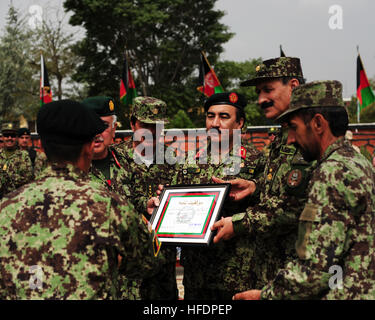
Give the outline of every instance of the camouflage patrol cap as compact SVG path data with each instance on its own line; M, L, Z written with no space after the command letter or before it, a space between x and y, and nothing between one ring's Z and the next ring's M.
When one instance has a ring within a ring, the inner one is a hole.
M8 132L12 132L17 133L17 128L13 123L9 122L7 123L3 123L2 125L1 132L3 133Z
M303 75L301 66L300 59L295 57L280 57L264 61L254 69L256 73L254 78L245 81L240 84L242 86L255 86L259 81L276 78L289 77L303 78Z
M282 114L277 118L279 120L287 115L304 108L323 107L344 107L342 96L342 84L338 81L332 80L330 81L316 81L301 85L293 89L289 109Z
M79 145L90 141L98 134L104 131L108 127L94 111L86 107L81 103L71 100L59 100L47 104L40 108L37 117L37 128L41 138L54 143L70 145Z
M138 120L142 122L150 124L159 122L163 121L167 123L168 121L166 118L166 103L163 101L153 97L148 97L142 96L144 97L136 97L133 101L133 107L131 116L134 116Z
M113 98L105 96L93 96L95 97L90 97L83 100L82 103L83 105L92 110L98 115L101 117L113 115L115 115L116 106Z

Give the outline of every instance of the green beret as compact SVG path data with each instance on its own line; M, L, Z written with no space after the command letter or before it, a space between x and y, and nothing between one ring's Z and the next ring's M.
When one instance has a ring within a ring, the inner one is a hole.
M138 120L142 122L151 124L163 121L167 123L168 121L166 117L166 108L167 106L165 102L156 98L150 97L136 97L133 101L133 107L131 116L134 116Z
M19 128L17 133L18 137L21 137L23 135L31 135L30 130L27 128Z
M113 98L105 96L95 96L93 97L89 97L82 101L83 106L84 105L95 112L95 113L101 117L106 116L115 115L116 106Z
M207 112L211 105L230 105L240 109L243 110L247 104L246 98L242 95L235 92L226 92L222 93L217 93L210 96L206 101L204 105L204 108L206 112Z
M8 132L12 132L17 133L17 128L13 123L9 122L7 123L3 123L2 126L1 132L3 133Z
M298 110L303 109L317 107L321 108L338 107L344 107L342 96L342 84L338 81L332 80L334 81L316 81L301 85L293 89L289 109L282 114L277 118L278 120Z
M255 77L241 83L240 86L255 86L259 81L271 79L276 78L288 77L303 78L303 75L300 60L299 58L291 57L280 57L263 61L262 63L255 68Z
M40 108L37 117L37 126L38 132L42 139L60 144L73 145L83 144L90 141L98 134L104 131L108 127L94 111L87 108L81 103L70 100L61 100L46 104Z

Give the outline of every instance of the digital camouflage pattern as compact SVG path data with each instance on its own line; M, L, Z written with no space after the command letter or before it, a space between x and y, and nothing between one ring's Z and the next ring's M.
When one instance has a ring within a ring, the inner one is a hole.
M286 265L269 284L262 289L261 298L267 299L375 299L375 173L369 162L360 154L353 149L348 141L341 138L328 147L313 174L308 189L308 199L299 217L298 240L296 244L297 257ZM336 272L330 273L331 266L340 266L343 271L343 288L329 288L330 279Z
M156 98L151 97L147 97L141 96L143 97L137 97L133 100L133 104L132 115L140 121L146 123L155 123L161 121L168 122L166 116L166 110L167 106L165 102Z
M45 153L40 151L39 153L38 151L35 159L34 170L34 176L36 180L43 170L44 169L48 166L48 162L47 157Z
M4 149L0 149L0 170L2 171L2 175L7 182L2 186L3 191L2 196L33 180L33 170L31 161L28 152L17 148L12 151L7 151ZM1 199L1 193L0 196Z
M284 118L285 116L294 112L301 109L308 108L313 108L330 107L334 106L339 107L345 107L342 98L342 84L338 81L332 80L334 81L316 81L301 85L297 87L293 90L290 104L289 109L279 116L278 119Z
M102 171L95 166L95 161L92 162L89 173L91 180L95 181L106 187L109 190L122 197L126 197L128 202L132 202L131 191L130 193L131 175L131 170L128 161L125 157L122 149L114 145L108 146L108 151L110 159L109 164L109 171L110 179L107 179ZM141 299L140 292L140 288L141 280L134 280L128 279L125 275L120 273L119 276L120 298L127 300L137 300ZM145 215L146 215L146 212L138 212Z
M248 263L253 259L254 249L248 237L238 237L217 244L211 243L209 247L182 247L181 262L184 268L184 275L183 279L185 300L200 300L231 299L234 293L245 290L252 275ZM230 160L227 164L224 157L218 164L211 155L211 145L201 148L194 156L190 155L184 164L177 166L177 173L174 178L173 184L213 184L212 175L229 181L237 177L251 179L255 174L255 162L260 152L253 145L243 142L242 146L234 146L235 154L231 151ZM248 203L235 203L225 202L222 212L223 216L229 216L246 208ZM204 156L206 164L199 163Z
M280 57L263 61L262 63L255 68L255 77L241 83L241 86L254 86L259 81L263 81L275 78L290 77L303 78L303 75L300 60L299 58L291 57Z
M144 274L150 274L157 271L158 265L162 262L162 254L155 258L153 243L156 234L146 226L140 215L136 214L132 205L89 179L88 175L70 165L53 165L44 169L38 180L22 187L4 197L0 204L0 299L118 299L118 271L123 272L130 278L142 278ZM118 254L122 256L121 264L119 268ZM32 268L39 268L39 273L33 273ZM40 280L34 282L36 276Z
M165 185L171 184L171 180L174 174L174 166L170 166L168 163L160 164L156 164L155 158L153 163L148 166L144 163L138 164L135 160L136 155L133 146L133 140L131 138L118 145L118 149L121 149L121 154L129 165L129 171L131 174L131 181L129 185L131 200L138 212L146 214L147 206L147 202L152 196L157 196L156 192L159 184ZM178 300L178 292L176 280L176 248L162 245L161 251L166 259L166 263L162 267L156 276L143 279L141 287L141 298L149 300ZM146 217L150 220L150 215Z
M307 199L307 187L315 162L309 163L304 160L299 150L293 145L287 145L288 132L283 126L275 139L270 145L270 151L268 159L263 155L257 160L259 169L264 169L256 180L257 189L252 197L256 205L248 207L245 213L235 214L232 219L235 233L239 237L248 237L255 248L254 258L249 263L247 267L252 274L248 289L261 288L276 275L278 269L284 266L285 261L295 256L294 245L297 237L298 217Z

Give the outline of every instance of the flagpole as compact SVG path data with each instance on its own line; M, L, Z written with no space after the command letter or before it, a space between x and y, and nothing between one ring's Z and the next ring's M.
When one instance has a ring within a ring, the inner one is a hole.
M217 77L215 72L209 63L206 57L206 56L202 50L201 52L207 64L212 72L214 77L215 77L215 80L219 83L221 87L223 87ZM223 89L225 92L224 88Z
M360 123L360 106L358 97L356 94L357 102L357 123ZM359 52L359 47L357 44L357 51L359 59L361 60ZM358 70L357 71L358 73Z

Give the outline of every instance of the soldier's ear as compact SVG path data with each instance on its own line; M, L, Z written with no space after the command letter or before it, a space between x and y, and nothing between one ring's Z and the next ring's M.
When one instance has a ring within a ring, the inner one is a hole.
M321 114L317 113L318 114L315 114L311 121L311 125L315 132L319 135L323 134L329 127L329 125L327 121Z
M298 79L294 78L290 80L289 83L291 87L291 89L293 89L301 84L299 83Z

